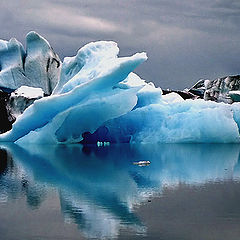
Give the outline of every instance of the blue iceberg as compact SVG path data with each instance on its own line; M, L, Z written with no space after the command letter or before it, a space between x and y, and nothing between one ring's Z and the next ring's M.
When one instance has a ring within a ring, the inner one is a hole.
M148 83L132 72L147 59L146 53L137 53L129 57L118 57L119 49L116 43L111 41L100 41L90 43L80 49L75 57L66 57L61 65L54 65L51 74L56 73L55 77L51 76L55 84L50 96L37 100L19 116L10 131L0 135L0 141L15 142L22 144L36 143L41 144L76 143L80 142L85 143L110 142L117 143L125 142L138 143L160 142L165 143L178 143L183 142L188 143L197 142L220 143L233 143L240 142L239 128L240 122L240 103L230 104L212 102L200 99L194 100L185 100L175 93L163 95L161 88L155 87L153 83ZM33 43L37 41L44 45L44 53L53 54L44 40L35 33L31 33L27 38L31 45L31 53L39 53L39 44ZM35 68L35 61L30 72L34 75L34 69L39 72L39 66ZM23 51L21 45L16 43L19 55ZM53 65L56 61L50 60Z

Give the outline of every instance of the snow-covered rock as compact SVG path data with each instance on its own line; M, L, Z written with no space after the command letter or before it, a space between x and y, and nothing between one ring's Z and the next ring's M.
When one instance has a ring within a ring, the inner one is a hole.
M49 43L45 39L35 32L29 32L26 37L26 53L22 45L22 44L13 38L8 41L0 40L0 87L8 88L14 90L24 85L32 87L41 88L46 94L50 94L56 85L59 80L60 73L61 67L61 61L56 53L55 54Z
M22 86L13 92L11 94L7 102L7 105L10 110L12 115L15 117L17 117L23 113L25 109L31 105L34 101L43 97L44 97L44 93L42 89L40 88L35 88L26 86Z
M12 93L11 92L11 97L18 96L22 96L26 98L32 98L30 99L36 98L34 99L39 98L40 98L44 97L44 93L42 89L40 88L35 88L26 86L22 86L16 90Z

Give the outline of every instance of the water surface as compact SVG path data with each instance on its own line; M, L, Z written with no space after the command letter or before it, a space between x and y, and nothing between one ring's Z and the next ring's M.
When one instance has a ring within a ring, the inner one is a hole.
M37 145L19 146L15 144L8 144L0 146L0 239L8 240L27 239L152 239L172 240L177 239L212 239L240 239L240 182L239 145L225 144L170 144L148 145L116 145L96 147L84 147L80 145L57 146ZM150 166L140 167L132 163L140 160L147 160L151 162Z

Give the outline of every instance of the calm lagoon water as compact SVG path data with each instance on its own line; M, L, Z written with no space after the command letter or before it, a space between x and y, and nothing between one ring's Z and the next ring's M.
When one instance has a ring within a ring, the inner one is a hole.
M116 145L97 147L85 147L81 145L57 146L34 145L20 146L13 144L8 144L0 146L0 239L4 240L81 239L124 239L203 240L225 240L240 239L240 163L239 158L240 146L229 144L174 144L152 145ZM132 163L141 160L148 160L152 163L148 166L141 167Z

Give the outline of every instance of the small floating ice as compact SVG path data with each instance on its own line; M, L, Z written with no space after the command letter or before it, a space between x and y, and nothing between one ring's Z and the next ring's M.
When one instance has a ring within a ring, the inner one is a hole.
M143 161L133 162L134 165L142 166L146 166L150 165L150 161L146 160L141 160Z

